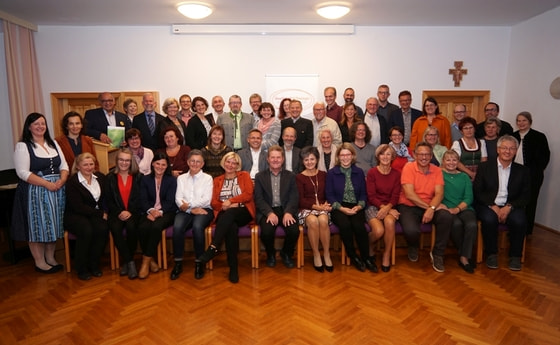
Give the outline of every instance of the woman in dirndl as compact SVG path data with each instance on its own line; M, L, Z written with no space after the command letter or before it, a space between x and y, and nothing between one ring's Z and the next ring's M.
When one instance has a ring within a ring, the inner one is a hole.
M69 169L61 149L57 143L51 138L44 115L37 113L31 113L26 118L20 140L16 145L14 156L15 169L19 179L15 197L12 222L12 235L14 240L27 241L35 263L35 271L47 274L54 273L62 270L63 266L57 262L54 256L57 238L63 238L63 215L65 207L65 195L64 186L68 177Z

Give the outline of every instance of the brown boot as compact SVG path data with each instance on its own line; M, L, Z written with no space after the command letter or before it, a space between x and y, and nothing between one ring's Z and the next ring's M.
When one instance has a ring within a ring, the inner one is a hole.
M149 264L150 270L152 273L156 273L159 272L159 267L158 265L152 257L151 260Z
M150 272L150 263L152 259L152 258L147 256L143 256L142 258L142 262L141 267L138 273L138 277L141 279L143 279L147 278Z

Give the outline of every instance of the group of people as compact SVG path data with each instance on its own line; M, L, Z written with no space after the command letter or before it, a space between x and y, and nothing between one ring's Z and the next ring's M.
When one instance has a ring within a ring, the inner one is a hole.
M367 99L364 111L353 103L354 89L344 91L345 106L336 105L336 88L324 88L325 101L314 104L312 121L301 117L302 107L300 100L282 100L277 118L274 106L256 94L250 95L251 114L242 112L241 96L229 97L229 112L224 111L225 102L221 96L212 97L213 112L207 113L209 103L202 97L166 98L162 107L167 117L156 113L153 94L142 96L143 113L137 114L138 106L132 99L124 102L125 115L116 111L114 98L109 92L99 94L100 108L86 111L85 117L70 111L62 120L63 135L52 140L44 116L33 112L27 118L13 157L19 180L14 211L14 239L28 241L38 273L54 273L63 269L54 256L55 241L67 230L76 235L75 261L79 279L86 280L103 275L99 265L109 231L123 259L120 275L143 279L160 270L154 259L163 229L173 226L173 251L175 264L170 276L175 281L183 271L185 232L191 228L195 255L194 277L203 278L205 264L215 256L225 241L230 282L238 282L238 228L253 223L259 225L269 267L276 266L277 253L286 267L294 267L293 256L301 225L306 227L313 254L313 267L319 272L332 272L334 268L330 254L330 223L336 224L350 261L360 271L378 272L373 243L383 238L385 246L381 259L381 270L388 273L397 220L401 224L408 246L408 259L417 261L421 224L434 223L436 230L436 244L430 253L433 269L444 272L444 252L450 237L459 250L459 265L469 273L473 272L472 250L476 237L477 219L481 221L488 267L497 268L497 224L507 223L511 239L509 269L519 270L524 236L532 231L538 194L550 153L545 135L531 128L532 115L525 111L516 118L518 129L514 134L510 125L498 119L499 106L491 102L485 106L486 121L480 124L466 115L465 105L455 107L453 124L441 115L436 99L426 98L421 111L411 108L411 93L403 90L399 95L400 108L388 102L389 86L381 85L376 96ZM110 125L126 127L125 141L116 155L115 168L106 175L99 172L91 138L110 143L106 127ZM277 252L274 245L277 227L286 235L282 249ZM205 249L204 229L214 224L212 243ZM138 270L134 258L139 243L142 253L142 264Z

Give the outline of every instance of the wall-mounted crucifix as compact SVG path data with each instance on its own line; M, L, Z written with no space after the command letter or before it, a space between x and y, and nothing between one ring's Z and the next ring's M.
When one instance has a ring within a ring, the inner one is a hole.
M454 64L455 68L453 69L449 69L449 74L454 76L453 77L454 85L455 87L459 87L462 80L463 75L466 75L468 71L467 69L462 69L463 65L463 61L455 61Z

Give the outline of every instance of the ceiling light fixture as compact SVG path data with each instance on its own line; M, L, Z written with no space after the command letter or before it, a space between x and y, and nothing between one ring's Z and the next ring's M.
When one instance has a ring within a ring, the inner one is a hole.
M213 6L207 3L192 1L187 2L182 2L177 5L177 10L183 15L189 18L194 19L202 19L208 17L213 11Z
M350 4L346 2L341 2L335 1L333 2L327 2L319 4L315 7L317 14L327 19L337 19L342 17L349 13L351 8Z

